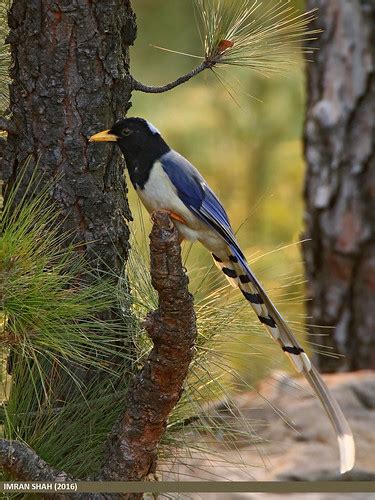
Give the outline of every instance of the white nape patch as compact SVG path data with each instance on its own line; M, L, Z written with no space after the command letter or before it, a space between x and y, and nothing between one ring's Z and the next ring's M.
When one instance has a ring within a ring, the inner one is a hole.
M341 475L349 471L353 468L355 461L355 445L353 437L351 434L345 434L341 436L338 436L338 440L340 455L340 469Z
M146 122L150 130L153 134L157 134L161 135L158 129L152 124L150 122L146 120Z

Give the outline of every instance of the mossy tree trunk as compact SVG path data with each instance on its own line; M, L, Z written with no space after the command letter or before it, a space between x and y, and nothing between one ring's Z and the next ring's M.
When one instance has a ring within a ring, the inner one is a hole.
M74 240L81 243L92 263L99 269L108 267L115 272L120 272L127 257L129 232L126 222L131 219L123 179L123 166L116 148L88 145L87 139L90 134L112 124L117 118L125 114L129 106L130 90L129 67L129 45L133 44L136 36L135 18L129 0L110 0L95 2L88 0L14 0L9 15L10 33L8 37L12 57L10 99L11 127L15 133L9 133L3 161L3 176L6 184L11 185L18 180L21 167L29 157L28 172L18 192L19 199L37 163L44 176L44 182L50 182L57 175L59 179L52 195L61 207L66 218L63 229L72 233Z
M304 245L308 283L310 323L335 328L331 329L310 328L311 340L329 347L345 356L338 359L319 355L318 360L321 370L328 371L375 368L375 162L375 106L374 47L375 3L371 0L308 0L308 8L319 8L316 27L324 30L319 37L319 51L315 53L314 63L308 65L308 107L305 131L305 149L307 164L305 191L306 215L305 220L306 230L305 237L312 239ZM324 332L325 336L314 336Z

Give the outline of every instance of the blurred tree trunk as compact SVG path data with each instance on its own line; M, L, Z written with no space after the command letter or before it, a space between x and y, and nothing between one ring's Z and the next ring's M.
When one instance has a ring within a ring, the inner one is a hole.
M375 35L375 0L308 0L308 8L319 8L316 27L324 30L319 37L319 51L315 53L314 63L308 65L308 106L305 130L305 148L307 171L305 182L306 224L305 237L312 239L304 245L309 299L309 323L336 328L326 330L310 326L310 341L332 347L335 352L346 356L339 359L318 355L318 362L322 371L351 370L375 367L375 117L375 86L374 69ZM324 333L324 337L314 335Z
M52 195L62 208L66 218L62 230L71 232L75 241L81 243L95 267L102 269L107 266L115 272L120 272L127 257L129 231L126 223L131 217L124 190L123 171L117 150L88 144L87 139L90 134L110 125L119 117L124 115L129 106L130 91L128 46L134 43L136 32L135 18L128 0L107 0L102 2L54 0L14 0L9 15L10 32L8 38L12 57L10 97L11 124L15 132L9 133L3 161L3 176L6 184L13 185L19 178L20 168L29 157L28 172L18 192L19 200L37 163L44 176L44 182L50 182L56 175L61 176Z

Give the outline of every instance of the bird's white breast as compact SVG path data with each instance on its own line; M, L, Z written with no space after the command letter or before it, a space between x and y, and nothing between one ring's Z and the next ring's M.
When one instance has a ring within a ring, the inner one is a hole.
M196 222L196 218L188 208L183 203L178 196L177 191L167 174L165 172L160 162L156 162L152 168L148 179L143 189L137 188L137 192L147 210L151 213L159 209L172 211L184 219L190 225L194 225Z

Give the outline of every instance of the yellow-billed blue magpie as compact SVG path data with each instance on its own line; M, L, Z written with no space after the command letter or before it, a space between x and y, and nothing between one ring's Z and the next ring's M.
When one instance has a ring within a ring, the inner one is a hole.
M173 219L181 238L194 241L198 240L211 252L215 262L233 286L238 287L272 337L289 357L296 370L304 375L318 396L331 420L338 439L342 473L352 469L354 463L355 449L351 430L337 402L330 394L326 385L295 337L286 321L282 317L251 270L237 241L225 210L217 197L195 167L186 159L168 146L157 129L147 121L140 118L130 117L119 121L110 128L91 136L90 141L115 141L123 153L131 181L146 209L151 213L158 210L167 211Z

